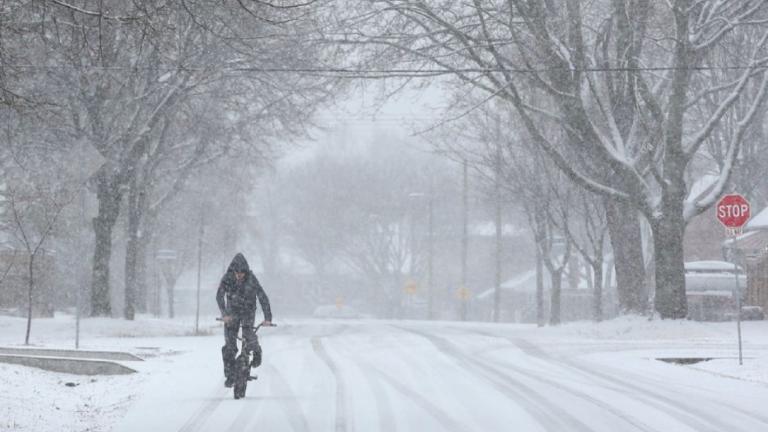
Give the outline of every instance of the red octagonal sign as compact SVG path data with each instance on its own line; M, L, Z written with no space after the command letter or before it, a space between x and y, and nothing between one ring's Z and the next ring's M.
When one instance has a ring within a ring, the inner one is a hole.
M750 218L750 204L741 194L729 194L720 199L716 206L716 215L719 221L727 228L738 228L743 226Z

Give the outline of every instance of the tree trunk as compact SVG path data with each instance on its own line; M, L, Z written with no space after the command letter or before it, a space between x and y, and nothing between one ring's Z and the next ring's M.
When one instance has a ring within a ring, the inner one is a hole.
M169 318L175 318L174 296L175 286L178 276L167 273L165 275L166 286L166 290L168 303L168 308Z
M543 258L538 246L536 249L536 305L537 327L543 327L545 323L544 308L543 271Z
M138 238L136 258L135 293L135 302L134 304L136 312L143 313L148 313L148 288L147 255L147 251L149 244L149 236L145 228L143 232L143 235Z
M155 289L149 287L158 285L150 280L151 275L149 275L148 260L154 258L154 252L148 256L148 249L157 250L151 247L154 242L157 216L151 212L145 212L141 219L140 228L142 235L138 237L137 247L135 284L136 288L136 296L135 307L137 311L142 313L151 312L159 315L159 309L153 307L155 300Z
M116 178L105 173L107 168L103 168L97 176L97 188L98 214L93 220L93 226L95 234L95 246L93 264L93 271L91 291L91 316L111 316L110 285L110 261L112 250L112 232L119 213L119 209L122 193Z
M641 314L646 312L647 306L647 293L645 287L645 281L646 277L644 263L640 222L637 210L628 204L606 199L605 206L607 221L614 258L614 262L616 273L618 301L620 313L634 313Z
M675 60L675 68L671 75L670 84L670 101L667 118L668 124L664 138L666 155L664 160L661 205L661 215L652 219L651 224L654 240L656 290L654 300L655 308L662 318L680 319L687 317L687 301L685 291L683 240L685 225L683 206L687 193L685 182L683 177L689 161L683 150L684 122L687 95L691 73L690 64L695 63L689 37L688 14L683 8L674 8L676 38L674 50Z
M33 276L34 254L30 254L28 261L28 311L26 331L25 340L25 345L29 345L29 341L31 329L31 325L33 308L33 299L34 281Z
M404 319L404 293L402 288L404 284L404 277L398 270L394 275L394 284L392 287L392 306L393 314L390 318L399 319Z
M168 302L169 318L175 318L174 298L175 284L175 280L172 281L168 283L167 290L167 296Z
M655 269L656 289L654 301L655 310L665 319L681 319L687 317L687 302L685 286L683 237L685 229L685 223L682 211L682 199L666 198L662 200L666 206L664 215L652 223L655 257Z
M593 294L593 317L594 321L599 322L603 320L602 299L602 291L603 277L602 270L603 264L602 259L598 257L592 264L593 277L594 281L593 285L594 289Z
M550 304L550 310L549 325L559 325L561 322L561 297L562 275L562 267L560 270L550 271L551 283Z
M152 294L152 304L151 308L153 313L154 313L155 317L160 317L162 311L161 306L162 276L161 278L159 265L157 259L153 259L153 272L154 286ZM152 248L155 252L157 249L157 244L155 241Z
M137 272L140 237L141 213L141 201L138 180L134 177L131 182L128 198L127 209L128 216L127 237L124 279L125 277L125 293L124 318L128 320L134 320L137 298Z
M136 271L138 248L138 234L133 226L134 222L130 220L133 218L129 216L129 220L128 237L126 246L125 267L125 287L124 294L125 298L124 305L124 318L127 320L133 320L135 315L136 289Z

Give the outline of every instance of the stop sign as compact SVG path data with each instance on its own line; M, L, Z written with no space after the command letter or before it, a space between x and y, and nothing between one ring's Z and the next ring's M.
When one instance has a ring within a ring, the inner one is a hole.
M716 206L716 215L719 221L727 228L738 228L743 226L750 218L750 204L741 194L729 194L720 199Z

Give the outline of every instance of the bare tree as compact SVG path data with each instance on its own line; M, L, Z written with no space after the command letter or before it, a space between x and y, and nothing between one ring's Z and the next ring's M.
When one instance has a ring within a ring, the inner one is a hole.
M151 2L42 2L36 14L41 46L51 53L50 61L57 66L42 70L59 105L65 106L66 124L56 126L61 129L70 128L72 140L89 142L100 154L102 162L91 183L99 204L98 213L92 222L95 235L91 297L92 315L111 315L109 289L113 230L121 214L127 213L129 242L126 266L126 316L132 316L138 265L137 236L142 226L142 212L170 199L169 190L181 190L191 170L227 153L260 152L274 137L300 134L317 104L331 94L334 80L291 72L304 62L314 61L329 50L311 46L306 32L316 31L323 25L309 14L311 2L286 5L232 3L197 0L157 5ZM186 161L181 168L169 171L162 161L174 158ZM153 193L155 183L163 183L165 190ZM186 122L198 124L198 129L185 127Z
M567 192L573 196L574 213L567 224L563 226L566 236L571 239L571 244L590 267L592 275L590 279L593 292L592 318L596 321L601 321L604 315L603 306L604 267L605 263L606 243L608 235L608 227L602 198L584 190L573 188Z
M30 188L21 188L14 186L8 186L6 195L12 215L13 224L17 238L26 252L28 291L27 324L24 344L29 345L33 307L33 297L35 285L35 261L44 244L54 229L58 219L67 203L66 199L38 187Z
M637 235L615 231L619 222L639 233L635 212L640 211L649 221L654 233L656 285L655 308L665 319L687 316L682 259L682 236L686 220L711 206L727 184L745 132L765 96L768 75L764 70L766 31L752 39L751 52L709 84L706 90L695 95L691 84L716 66L710 62L714 48L730 43L730 39L764 17L768 4L747 0L732 2L680 0L659 4L644 0L582 3L567 1L540 2L479 0L468 3L436 3L384 0L371 3L363 25L344 35L346 41L363 47L377 47L376 56L390 60L396 57L415 74L448 73L464 85L508 101L521 118L532 140L574 181L590 191L609 197L608 221L617 261L617 276L642 276ZM688 202L684 174L686 166L738 100L746 106L728 140L727 161L711 194ZM630 310L642 310L641 286L635 285L623 306ZM543 131L552 127L561 128L568 137L568 147L550 140ZM631 244L637 250L627 259L621 259L624 244ZM700 117L693 111L701 104L707 104L706 116ZM712 96L711 101L703 101L703 94Z

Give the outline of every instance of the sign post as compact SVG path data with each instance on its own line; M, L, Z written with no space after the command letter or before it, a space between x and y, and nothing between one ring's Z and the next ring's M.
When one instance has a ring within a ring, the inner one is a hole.
M414 304L414 296L418 290L418 285L416 281L410 278L404 285L403 290L406 294L405 313L407 315L413 312Z
M169 317L174 319L174 297L173 293L174 287L169 284L166 272L172 272L172 266L177 257L177 252L172 249L158 249L154 258L162 264L155 267L162 267L157 275L157 281L156 304L158 316L161 314L161 292L160 272L165 276L167 288L167 296L169 307Z
M737 311L737 324L739 359L739 365L743 365L742 348L741 323L741 290L739 286L739 271L737 263L738 249L737 245L738 237L742 232L742 228L750 218L751 211L749 202L740 194L729 194L720 199L716 206L716 216L726 229L726 235L731 236L733 243L733 257L736 293L735 291Z

